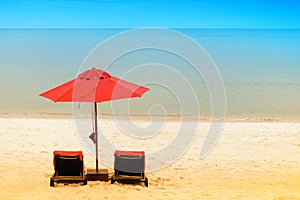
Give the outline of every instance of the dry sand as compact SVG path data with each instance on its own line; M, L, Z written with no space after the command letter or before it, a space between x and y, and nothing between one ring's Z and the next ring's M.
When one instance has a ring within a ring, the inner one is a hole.
M73 119L61 118L29 118L1 117L0 122L1 161L0 166L0 199L124 199L253 199L300 199L300 122L229 122L225 124L222 136L211 154L203 160L199 160L199 154L202 143L209 126L209 122L201 122L192 146L179 160L167 168L147 174L149 181L149 188L139 184L126 184L116 183L112 185L108 182L88 182L88 186L80 186L75 184L61 185L55 188L49 187L49 179L53 173L52 150L83 150L85 157L85 165L89 168L94 168L94 159L85 150L76 132L76 126ZM117 138L122 137L122 133L116 129L112 128L113 122L106 118L99 123L103 131L110 134L112 139L119 141L120 146L128 142L123 140ZM176 131L176 123L181 123L175 120L165 127L163 137L171 137ZM153 143L143 144L145 149L153 147ZM146 122L139 121L140 126ZM130 148L135 148L132 143Z

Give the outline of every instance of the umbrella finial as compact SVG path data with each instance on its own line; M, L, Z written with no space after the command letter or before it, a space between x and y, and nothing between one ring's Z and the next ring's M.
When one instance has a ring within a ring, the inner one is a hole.
M94 71L96 68L94 64L92 68Z

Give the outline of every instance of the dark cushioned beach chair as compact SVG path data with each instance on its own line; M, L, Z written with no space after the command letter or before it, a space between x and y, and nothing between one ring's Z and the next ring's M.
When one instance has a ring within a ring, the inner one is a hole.
M55 183L82 183L82 185L86 185L87 183L87 179L84 170L83 153L80 151L54 151L53 153L54 157L53 160L54 170L54 174L50 179L50 186L53 187Z
M144 182L145 186L148 187L148 179L145 175L145 152L143 151L122 151L118 150L114 152L115 161L114 162L114 174L111 178L111 184L112 184L116 181L129 181L127 180L135 181L139 181Z

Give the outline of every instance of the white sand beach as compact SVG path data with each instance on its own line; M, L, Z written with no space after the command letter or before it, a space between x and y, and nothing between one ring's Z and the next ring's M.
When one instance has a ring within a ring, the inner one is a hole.
M205 135L209 126L209 122L201 122L195 140L187 152L176 162L164 169L147 174L149 181L149 188L145 187L141 184L128 184L116 183L112 185L108 182L88 182L87 187L74 184L66 185L60 185L54 188L49 187L49 180L53 173L52 156L53 150L82 150L85 156L84 161L87 168L94 168L94 160L84 148L78 135L74 119L62 118L10 117L1 116L0 121L0 152L1 156L0 171L0 199L143 199L267 199L286 200L300 199L300 122L226 122L221 138L210 155L203 160L199 160L199 154ZM100 124L103 131L116 139L123 134L110 128L113 124L113 120L101 119ZM165 134L171 137L176 128L176 123L181 123L175 120L172 126L166 126ZM144 149L151 148L152 143L146 144ZM141 125L147 122L141 121L136 121ZM109 169L110 174L114 171Z

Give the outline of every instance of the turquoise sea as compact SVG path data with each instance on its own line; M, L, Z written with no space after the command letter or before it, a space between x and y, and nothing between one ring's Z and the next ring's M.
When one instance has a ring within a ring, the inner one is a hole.
M217 66L223 78L227 100L227 117L236 118L265 118L300 119L300 30L296 29L175 29L178 31L197 41L209 54ZM0 29L0 65L1 69L0 82L0 113L32 113L67 114L72 113L72 103L54 103L39 96L40 93L74 78L77 74L80 67L86 57L93 48L106 39L125 30L119 29L28 29ZM181 73L194 89L199 106L201 117L209 117L211 112L209 94L201 77L196 75L190 66L165 52L146 50L123 57L115 61L109 71L113 75L118 76L136 66L153 62L165 64ZM149 108L151 115L188 116L199 116L193 107L183 112L180 107L180 102L172 92L155 84L149 85L152 93L147 93L143 98L130 101L130 115L148 115ZM124 113L116 111L112 112L110 108L111 103L101 103L99 110L101 114L116 114L123 115ZM171 76L160 77L179 88L182 86L181 82ZM158 80L160 73L153 72Z

